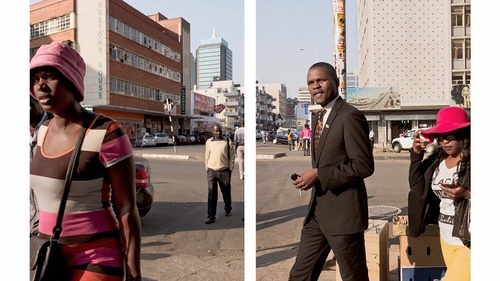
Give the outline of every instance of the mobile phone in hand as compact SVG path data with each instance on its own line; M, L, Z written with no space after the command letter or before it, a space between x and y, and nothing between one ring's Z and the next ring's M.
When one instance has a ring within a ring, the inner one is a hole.
M291 175L291 179L295 181L296 180L300 177L298 174L294 173Z
M295 181L296 180L300 177L298 174L294 173L291 175L291 179ZM299 194L300 196L302 195L302 191L299 187Z

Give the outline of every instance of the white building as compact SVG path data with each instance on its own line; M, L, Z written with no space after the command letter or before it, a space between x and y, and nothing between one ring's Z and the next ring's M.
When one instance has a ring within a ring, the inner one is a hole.
M357 16L358 20L358 87L372 89L368 91L355 90L350 94L348 89L347 101L363 111L374 130L376 135L376 145L385 145L406 129L433 126L435 122L437 110L450 105L459 105L468 109L471 103L466 103L459 92L470 83L470 0L422 0L418 1L402 0L398 1L386 0L358 0Z

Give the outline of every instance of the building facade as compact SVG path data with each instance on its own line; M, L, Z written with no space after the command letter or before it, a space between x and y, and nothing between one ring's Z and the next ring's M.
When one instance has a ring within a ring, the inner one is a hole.
M434 126L438 110L449 105L461 106L470 110L470 0L427 0L415 1L405 0L401 1L383 0L358 0L358 62L357 77L358 87L347 89L347 101L363 111L374 130L376 146L388 146L391 140L406 130Z
M30 55L33 56L41 45L56 41L63 41L77 50L85 60L87 68L85 79L85 99L82 103L87 109L107 115L121 122L126 132L131 139L146 133L165 132L176 135L190 130L190 117L186 114L191 110L188 103L190 91L185 91L186 87L191 88L191 74L189 70L190 26L183 18L168 19L161 14L146 16L121 0L46 0L30 5Z
M227 81L214 81L210 87L206 89L198 89L194 90L195 94L199 94L213 98L215 103L212 110L213 114L209 120L205 116L201 119L197 118L192 120L194 128L201 127L200 123L213 122L219 123L226 131L230 132L234 131L235 128L240 126L241 122L244 118L244 89L238 84L234 84L232 80Z
M232 51L229 49L228 44L223 38L218 37L213 29L212 38L203 40L202 39L201 44L196 51L196 68L197 78L196 89L209 89L214 81L223 81L232 80Z

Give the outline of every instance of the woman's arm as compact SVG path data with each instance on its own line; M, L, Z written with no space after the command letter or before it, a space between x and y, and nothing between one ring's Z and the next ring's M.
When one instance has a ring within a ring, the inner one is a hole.
M140 259L141 233L141 228L140 219L136 204L135 173L135 166L132 156L108 168L108 173L111 185L119 223L120 231L126 259L127 269L126 267L127 277L127 281L141 280Z

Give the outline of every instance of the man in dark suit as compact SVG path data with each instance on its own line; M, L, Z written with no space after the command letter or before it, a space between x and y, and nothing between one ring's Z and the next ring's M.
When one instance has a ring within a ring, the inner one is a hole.
M311 197L307 215L304 221L299 248L295 263L290 273L289 280L317 280L320 274L330 250L334 252L343 281L368 281L364 237L364 233L368 225L368 213L367 194L364 179L374 173L374 162L369 137L369 127L364 114L340 98L338 88L339 80L332 65L320 61L310 67L307 77L308 89L315 103L322 106L322 124L318 124L319 112L312 115L312 169L303 172L293 183L295 187L305 191L311 189ZM319 136L319 141L314 140Z

